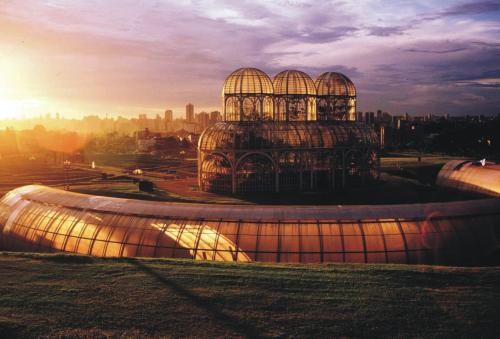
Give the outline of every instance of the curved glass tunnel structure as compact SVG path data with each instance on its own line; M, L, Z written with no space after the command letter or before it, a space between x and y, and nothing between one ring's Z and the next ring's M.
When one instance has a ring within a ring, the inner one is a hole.
M84 195L41 186L33 185L19 188L7 193L0 202L0 248L4 250L53 252L57 251L110 257L151 257L184 258L225 261L255 261L289 263L314 263L337 262L360 263L397 263L455 265L477 265L498 254L500 231L500 199L487 199L458 202L403 205L353 206L254 206L164 203Z
M482 166L480 162L465 161L461 160L456 160L448 162L444 165L438 174L436 184L440 186L473 193L484 194L496 197L500 197L500 164L497 164L486 162Z

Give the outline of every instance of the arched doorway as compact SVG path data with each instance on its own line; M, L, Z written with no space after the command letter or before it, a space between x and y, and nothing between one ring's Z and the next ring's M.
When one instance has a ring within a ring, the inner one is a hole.
M275 190L275 167L272 160L266 155L258 153L251 153L253 154L246 155L241 158L236 169L236 193L257 192L267 192Z
M210 154L203 160L201 171L201 189L204 191L215 192L232 193L232 167L230 161L222 155L218 154Z

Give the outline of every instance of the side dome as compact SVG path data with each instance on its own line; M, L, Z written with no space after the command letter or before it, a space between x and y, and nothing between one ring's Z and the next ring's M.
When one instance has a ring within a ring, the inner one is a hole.
M343 74L334 72L325 72L319 76L316 80L316 91L318 96L348 96L352 97L356 96L356 91L355 87L353 83L348 77Z
M229 94L273 94L273 85L268 75L259 69L253 68L240 68L231 73L226 79L223 86L222 93L223 96Z
M316 90L315 85L312 79L306 73L296 70L287 70L277 74L273 79L274 95L316 95Z

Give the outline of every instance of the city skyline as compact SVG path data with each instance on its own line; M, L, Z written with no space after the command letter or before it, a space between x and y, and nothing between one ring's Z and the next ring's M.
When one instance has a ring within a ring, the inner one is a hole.
M6 33L0 44L0 118L28 117L57 112L66 117L79 117L92 114L132 117L140 113L161 114L168 108L173 109L175 117L183 116L186 103L193 102L196 112L220 110L220 86L230 69L253 65L273 76L283 69L297 69L307 72L314 79L324 71L340 71L355 81L358 88L358 111L380 110L414 114L438 113L454 115L499 113L500 63L499 59L500 5L499 1L443 1L438 4L430 1L417 1L412 3L367 1L357 3L331 2L316 4L306 1L236 3L224 2L164 2L150 1L137 5L120 2L95 3L86 1L66 3L61 1L27 1L22 3L0 3L0 29Z

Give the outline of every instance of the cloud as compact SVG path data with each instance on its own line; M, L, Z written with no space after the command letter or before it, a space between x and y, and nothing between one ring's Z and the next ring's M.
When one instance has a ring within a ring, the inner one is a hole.
M472 2L455 5L447 9L441 13L442 16L457 15L472 15L500 11L500 1L475 1Z
M52 99L78 103L93 102L102 112L119 113L125 106L135 113L135 107L183 107L185 102L192 101L199 107L218 108L220 87L226 76L234 69L245 66L258 67L272 75L290 68L306 71L313 78L326 71L339 71L352 78L358 87L360 107L371 109L425 111L438 108L457 114L480 107L489 113L498 111L498 99L490 94L496 87L500 41L500 15L497 1L465 2L449 0L439 3L421 0L411 2L367 0L362 2L297 0L291 1L222 1L210 0L137 2L129 0L103 2L77 0L70 2L26 0L22 2L0 2L0 30L4 33L0 46L0 54L12 60L23 60L36 70L36 75L23 77L23 89ZM459 104L457 99L467 97L469 101Z
M468 49L465 47L461 48L448 49L440 50L432 50L418 49L414 48L404 49L405 52L424 53L437 54L443 54L454 53L464 51Z
M281 35L284 38L302 42L317 43L326 43L335 41L347 38L349 35L358 31L358 28L350 26L339 26L326 29L318 29L314 28L283 32Z

